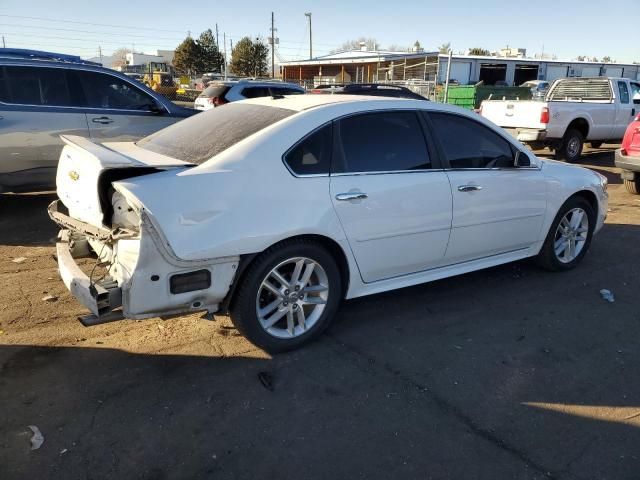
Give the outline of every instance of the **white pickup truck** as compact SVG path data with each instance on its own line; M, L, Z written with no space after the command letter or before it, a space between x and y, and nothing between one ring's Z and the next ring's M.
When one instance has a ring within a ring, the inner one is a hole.
M626 128L640 110L640 82L622 78L593 77L595 78L566 78L555 80L543 101L486 100L482 102L480 109L481 115L507 130L520 141L536 148L546 146L554 149L556 158L572 162L577 160L582 152L584 142L588 141L596 149L606 142L620 143Z

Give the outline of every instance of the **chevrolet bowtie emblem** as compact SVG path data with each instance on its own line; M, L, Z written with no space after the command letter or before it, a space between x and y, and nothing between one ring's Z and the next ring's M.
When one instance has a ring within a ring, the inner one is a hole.
M73 170L68 172L68 176L70 177L72 181L77 181L79 178L79 174L75 171Z

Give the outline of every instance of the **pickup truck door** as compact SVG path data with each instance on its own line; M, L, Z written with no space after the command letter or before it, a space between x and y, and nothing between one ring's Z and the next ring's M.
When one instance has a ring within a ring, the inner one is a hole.
M628 80L616 80L618 95L618 100L619 100L616 111L616 115L612 132L612 139L622 139L628 125L633 119L638 108L631 100L631 94Z

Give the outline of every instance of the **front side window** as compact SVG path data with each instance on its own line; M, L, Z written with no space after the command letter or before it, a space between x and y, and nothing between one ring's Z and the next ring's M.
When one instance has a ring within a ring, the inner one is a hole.
M629 102L629 92L626 83L622 81L618 81L618 86L620 94L620 102L623 104L628 104Z
M640 84L631 82L630 84L631 90L631 98L634 104L640 104Z
M416 112L410 111L390 111L355 115L337 121L339 139L338 148L339 160L335 162L334 173L384 172L416 170L422 170L431 168L431 163L421 125Z
M297 175L307 175L328 174L330 170L331 155L332 149L332 123L317 130L306 137L290 150L285 156L285 161L289 168Z
M4 92L0 92L4 96L1 100L7 103L26 105L61 106L70 106L71 102L66 77L66 70L58 68L7 66L5 70L5 81Z
M129 82L112 75L97 72L87 71L76 71L77 75L79 79L86 98L86 106L92 108L96 108L122 110L132 110L149 111L155 108L156 103L153 98Z
M451 168L455 169L474 168L509 168L514 167L514 153L508 141L477 121L458 115L453 114L432 112L428 114L432 121L434 134L441 146L444 154Z

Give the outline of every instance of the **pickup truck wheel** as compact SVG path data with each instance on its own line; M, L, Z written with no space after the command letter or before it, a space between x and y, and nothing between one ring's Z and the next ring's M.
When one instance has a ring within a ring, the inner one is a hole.
M581 132L572 128L566 132L558 148L556 149L555 154L556 159L563 159L570 163L576 162L580 158L583 148L584 142L584 138Z
M627 191L632 194L639 195L640 193L640 178L634 178L636 179L632 180L623 179L624 185Z
M306 240L290 240L271 247L256 258L243 277L231 305L230 316L236 328L252 343L270 353L276 353L295 349L318 337L331 322L339 305L342 292L340 271L332 255L319 244Z
M593 141L595 142L590 142L590 147L596 149L600 148L603 144L603 142L601 141Z
M574 268L582 259L589 248L596 222L596 214L591 205L585 199L578 196L574 196L568 199L559 210L553 222L542 247L537 257L538 264L549 271L562 271Z

